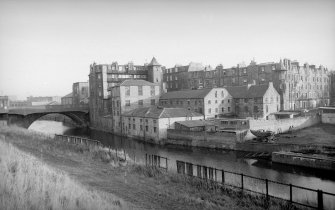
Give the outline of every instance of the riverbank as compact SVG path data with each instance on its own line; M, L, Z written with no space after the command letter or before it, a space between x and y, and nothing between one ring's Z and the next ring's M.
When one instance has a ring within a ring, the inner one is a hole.
M18 128L0 127L0 133L3 137L1 141L6 142L0 145L4 152L6 149L4 145L12 144L22 152L31 154L38 160L60 173L64 173L77 183L90 189L95 191L112 195L116 198L120 198L112 201L117 202L116 208L151 209L294 209L297 208L283 201L273 200L267 201L264 197L246 194L236 190L226 187L217 187L206 184L202 181L197 180L180 175L173 174L169 172L164 172L141 166L130 164L133 160L128 160L128 164L115 164L117 160L107 153L102 153L94 148L90 148L83 146L78 146L53 140L42 134ZM1 166L7 171L4 161L1 161Z

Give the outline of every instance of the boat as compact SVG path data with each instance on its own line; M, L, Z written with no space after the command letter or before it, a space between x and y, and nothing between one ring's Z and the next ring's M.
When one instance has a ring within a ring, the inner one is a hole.
M270 131L266 131L262 129L258 130L250 130L251 133L257 137L262 138L264 138L274 135L274 132Z

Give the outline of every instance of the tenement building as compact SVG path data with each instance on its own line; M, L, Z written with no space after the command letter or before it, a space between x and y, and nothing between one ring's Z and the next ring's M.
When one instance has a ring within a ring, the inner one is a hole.
M183 108L202 114L207 118L212 118L219 117L225 114L233 113L233 106L232 97L225 88L207 88L209 89L188 90L174 91L165 93L161 96L159 101L159 105L165 107L176 107Z
M238 86L233 86L227 87L228 92L234 99L233 105L234 109L234 113L240 118L252 117L257 119L260 118L264 119L268 119L268 116L272 113L278 112L280 109L280 96L274 87L272 82L268 82L270 83L258 85Z
M109 89L110 93L111 109L110 111L112 119L112 123L111 127L113 133L126 134L128 130L127 124L123 121L122 115L126 112L139 108L148 107L157 105L160 94L160 87L158 83L153 83L143 80L126 80L118 85L114 86Z
M322 66L317 67L306 63L301 65L296 61L292 61L288 59L283 59L278 62L258 63L252 61L248 66L244 65L240 65L230 68L225 68L219 64L215 69L205 68L201 68L191 71L177 68L167 69L164 73L164 79L167 83L168 91L187 89L195 89L219 87L234 86L246 86L251 83L260 84L266 84L272 81L274 87L280 95L280 110L291 110L311 108L322 106L329 105L329 98L330 83L328 69Z
M111 106L108 93L108 89L118 85L124 81L129 79L136 80L140 79L148 81L154 83L159 84L160 90L161 92L163 89L162 76L164 67L159 64L154 57L149 64L139 65L135 65L131 62L127 64L123 65L119 65L116 61L111 64L98 64L94 63L90 65L89 83L90 91L90 102L89 100L90 114L91 126L96 127L100 127L104 126L104 116L110 114Z

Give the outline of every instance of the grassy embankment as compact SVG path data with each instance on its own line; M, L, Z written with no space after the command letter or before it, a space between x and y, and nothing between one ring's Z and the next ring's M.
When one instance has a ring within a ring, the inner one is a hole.
M0 209L123 209L134 208L129 202L144 209L150 208L155 209L297 209L286 202L272 199L268 200L262 196L252 195L226 187L221 187L213 183L167 172L163 172L154 168L130 164L126 165L120 164L113 154L107 151L81 145L73 145L51 139L41 134L17 128L1 127L0 132L0 159L0 176L5 178L0 180ZM87 176L94 175L94 179L83 177L88 170ZM61 168L71 174L71 179L64 171L54 168ZM71 171L77 167L81 171L77 173ZM35 155L29 155L25 152L29 152Z
M60 170L55 169L47 165L37 158L18 149L10 143L5 141L5 136L1 134L0 139L0 209L4 210L7 209L57 209L128 209L124 202L115 196L102 192L90 189L72 180L67 174ZM44 137L32 132L24 136L17 134L28 141L27 137L34 138L39 138Z

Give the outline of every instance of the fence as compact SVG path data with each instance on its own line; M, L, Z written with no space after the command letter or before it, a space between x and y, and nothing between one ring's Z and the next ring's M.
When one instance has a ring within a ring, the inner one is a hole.
M317 209L323 209L327 208L332 209L334 208L334 204L335 194L322 191L299 186L295 185L282 183L266 179L264 179L230 171L227 171L222 169L218 169L201 165L195 165L191 163L176 160L177 169L177 173L186 175L194 177L215 182L221 185L226 185L239 188L243 190L255 193L264 195L268 198L271 197L289 201L293 203L312 208ZM304 199L300 196L300 197L293 195L303 195L304 192L306 196Z
M57 140L61 140L66 141L70 143L81 144L89 145L102 146L102 143L100 141L86 138L74 136L62 135L55 134L55 139Z
M168 158L157 155L151 155L145 154L145 160L146 166L152 166L156 167L161 168L167 171L168 169ZM161 161L162 160L164 161Z

